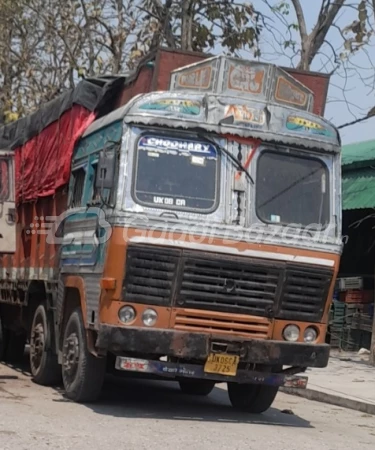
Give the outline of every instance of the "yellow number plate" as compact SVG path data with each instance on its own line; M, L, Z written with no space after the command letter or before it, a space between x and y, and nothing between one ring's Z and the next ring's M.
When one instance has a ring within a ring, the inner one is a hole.
M235 376L237 372L237 368L239 363L239 356L223 354L209 354L209 355L204 367L204 371L207 373L212 373L224 375L229 376Z

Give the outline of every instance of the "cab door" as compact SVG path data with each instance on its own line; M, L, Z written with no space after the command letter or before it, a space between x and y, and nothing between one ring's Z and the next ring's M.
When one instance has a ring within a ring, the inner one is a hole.
M16 249L16 218L14 176L14 153L10 151L0 150L0 253L14 253Z

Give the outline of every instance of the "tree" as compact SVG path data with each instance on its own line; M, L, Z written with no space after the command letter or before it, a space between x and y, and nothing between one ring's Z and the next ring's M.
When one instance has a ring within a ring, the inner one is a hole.
M292 65L297 60L297 68L305 70L309 70L315 58L320 54L327 56L322 50L326 45L331 51L329 57L335 63L345 60L351 55L366 47L374 35L373 19L375 7L375 0L320 0L314 24L309 29L307 25L307 15L311 10L307 11L307 3L303 4L301 0L274 1L263 0L279 26L275 27L275 20L269 20L267 30L272 30L275 43L279 45L285 50L291 50ZM337 49L328 39L328 34L335 29L339 36ZM348 11L352 13L343 19L343 14ZM344 22L349 19L349 23Z
M259 20L260 16L251 3L229 0L143 0L140 7L145 14L145 19L149 25L139 33L141 45L145 44L144 32L151 31L146 42L151 47L163 44L173 48L179 48L183 50L205 52L216 51L218 47L232 54L236 54L241 49L250 49L258 55L258 40L261 30Z
M143 14L137 7L137 0L66 0L62 2L58 0L0 0L0 83L2 87L0 94L0 124L15 119L36 109L38 105L55 97L61 90L75 86L80 77L106 73L118 73L127 69L127 62L136 42L136 28L143 25L140 19Z
M348 92L361 83L372 92L375 85L375 67L369 52L374 39L374 20L375 0L322 0L311 2L300 0L288 0L282 1L262 0L264 6L262 12L266 18L264 24L262 54L288 61L288 65L305 70L311 69L337 75L332 85L340 93L329 101L345 102L352 116L356 119L364 113L368 115L368 109L361 110L360 102L352 103L347 96ZM360 54L366 62L359 62Z
M257 43L260 32L259 15L250 4L237 3L233 0L164 0L0 0L0 83L2 87L0 94L0 124L17 118L34 110L42 103L54 98L61 90L75 86L80 77L124 72L135 68L140 58L159 45L197 51L210 51L219 47L234 55L239 49L252 49L256 55L258 51Z

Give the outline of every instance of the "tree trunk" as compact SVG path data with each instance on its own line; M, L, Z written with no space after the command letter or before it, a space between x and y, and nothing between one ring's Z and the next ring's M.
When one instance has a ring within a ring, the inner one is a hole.
M309 70L313 60L320 50L325 41L327 35L345 2L345 0L337 0L333 3L327 3L326 7L323 7L324 1L321 8L318 20L313 30L308 34L304 15L300 0L292 0L297 17L301 38L301 58L297 68L301 70Z
M181 49L187 51L192 51L192 28L193 24L192 7L192 0L183 0L181 8L182 9L181 32Z
M12 30L7 31L4 27L3 29L0 29L0 38L2 42L2 51L0 57L0 73L3 78L3 83L1 87L0 96L0 126L4 125L6 117L5 116L8 107L7 102L11 99L12 89L12 66L10 63L10 54L9 49L11 45L12 37Z
M310 69L311 61L312 61L310 49L310 44L306 42L302 42L301 51L301 57L297 67L298 70L303 70L307 71Z

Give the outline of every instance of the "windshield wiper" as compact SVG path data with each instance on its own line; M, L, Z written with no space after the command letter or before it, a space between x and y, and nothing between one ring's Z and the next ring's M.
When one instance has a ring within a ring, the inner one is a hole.
M254 181L247 169L243 166L239 160L235 157L224 147L217 143L213 140L202 134L198 134L198 137L207 141L212 144L215 148L217 148L223 153L228 156L231 161L235 163L235 164L239 170L245 173L245 174L252 184L254 184Z

